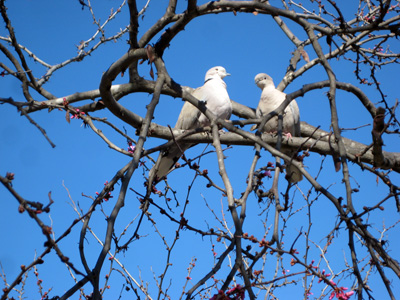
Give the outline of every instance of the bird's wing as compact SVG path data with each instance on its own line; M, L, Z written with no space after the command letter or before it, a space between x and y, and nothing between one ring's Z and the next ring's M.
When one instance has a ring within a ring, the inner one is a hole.
M186 101L183 106L175 126L176 129L184 129L184 130L196 128L199 126L199 119L202 113L201 114L200 110L189 102ZM192 95L198 99L198 100L202 100L204 101L201 96L205 93L202 92L203 88L204 87L200 87L195 90ZM203 98L205 98L204 95Z
M300 128L300 114L298 106L296 101L294 100L293 99L285 109L284 121L283 126L284 131L289 132L290 132L292 136L299 136L301 135Z
M187 149L191 147L191 144L181 143L177 144L173 144L167 149L165 151L161 152L155 165L149 172L149 178L155 177L154 180L159 181L168 174L182 155ZM175 126L175 129L180 129L187 130L196 128L200 126L199 119L202 113L193 105L191 103L186 101L182 108ZM201 100L203 86L194 90L193 95L199 100Z
M293 136L301 136L300 123L300 114L298 106L296 101L293 99L285 109L285 114L283 120L283 131L288 132ZM286 172L288 180L293 183L296 183L302 180L303 176L300 170L289 161L285 161L286 167ZM293 149L282 146L281 151L290 157L295 156L298 152Z

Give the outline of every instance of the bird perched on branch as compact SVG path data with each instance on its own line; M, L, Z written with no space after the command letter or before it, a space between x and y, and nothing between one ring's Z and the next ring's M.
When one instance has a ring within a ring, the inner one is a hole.
M278 108L286 98L286 94L276 89L273 81L271 77L264 73L256 74L255 81L256 84L262 91L261 97L256 112L257 117L261 118ZM282 128L283 134L289 138L293 136L301 136L300 125L300 114L298 106L295 100L292 100L283 112L283 124ZM301 181L303 177L299 169L290 163L290 161L285 161L287 176L290 182L295 183ZM275 116L268 121L262 131L265 132L277 132L278 128L278 116ZM297 152L284 146L283 146L280 151L290 157Z
M204 85L194 90L192 95L200 101L204 102L206 107L217 117L223 119L229 119L232 112L232 105L226 88L226 84L222 79L229 75L224 68L219 65L208 70L205 76L205 80ZM179 146L175 144L171 146L160 154L154 167L150 170L149 177L150 179L154 175L153 179L157 182L164 178L174 166L177 161L185 151L194 144L179 143ZM189 102L186 101L184 104L174 128L187 130L211 125L209 119L196 107Z

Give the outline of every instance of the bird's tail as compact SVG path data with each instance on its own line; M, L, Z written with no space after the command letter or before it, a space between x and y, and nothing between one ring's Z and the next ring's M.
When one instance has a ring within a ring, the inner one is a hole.
M159 156L156 163L150 171L149 174L149 179L155 181L156 183L163 179L170 171L174 167L176 162L177 162L184 152L186 150L190 147L190 144L182 144L180 145L173 145L168 149L166 151L160 152Z
M288 179L291 183L296 183L302 180L303 178L303 176L300 170L295 166L289 162L286 162L285 160L286 168L286 175Z

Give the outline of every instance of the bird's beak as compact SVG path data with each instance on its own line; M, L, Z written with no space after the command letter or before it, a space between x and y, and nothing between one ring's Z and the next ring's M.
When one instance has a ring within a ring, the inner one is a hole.
M231 74L230 73L226 73L225 76L231 76Z

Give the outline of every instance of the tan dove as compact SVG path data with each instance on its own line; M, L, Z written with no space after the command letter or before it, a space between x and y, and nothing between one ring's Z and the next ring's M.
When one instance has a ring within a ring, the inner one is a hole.
M205 102L206 106L213 114L222 119L229 119L232 112L232 105L226 88L226 84L222 79L229 75L224 68L219 65L208 70L205 76L205 80L204 85L194 90L192 95L200 101ZM182 155L184 151L194 145L192 144L181 144L180 142L179 147L175 144L170 147L163 152L161 152L155 165L149 172L149 178L152 178L154 172L156 172L154 179L157 182L164 178L174 166L177 161ZM210 124L209 119L194 106L190 102L185 102L178 118L175 129L180 129L187 130L211 125ZM155 168L159 165L156 171Z
M277 109L286 98L286 94L276 89L273 81L271 77L264 73L256 74L255 81L256 84L262 91L261 97L256 112L257 117L261 118L271 112ZM295 100L292 100L289 105L285 109L283 115L283 133L288 137L301 135L300 126L300 114L298 106ZM289 161L285 161L287 175L290 182L295 183L301 181L303 177L299 169L292 165ZM267 122L264 128L263 132L277 132L278 126L278 116L275 116ZM294 151L283 146L281 149L282 152L290 157L294 154Z

